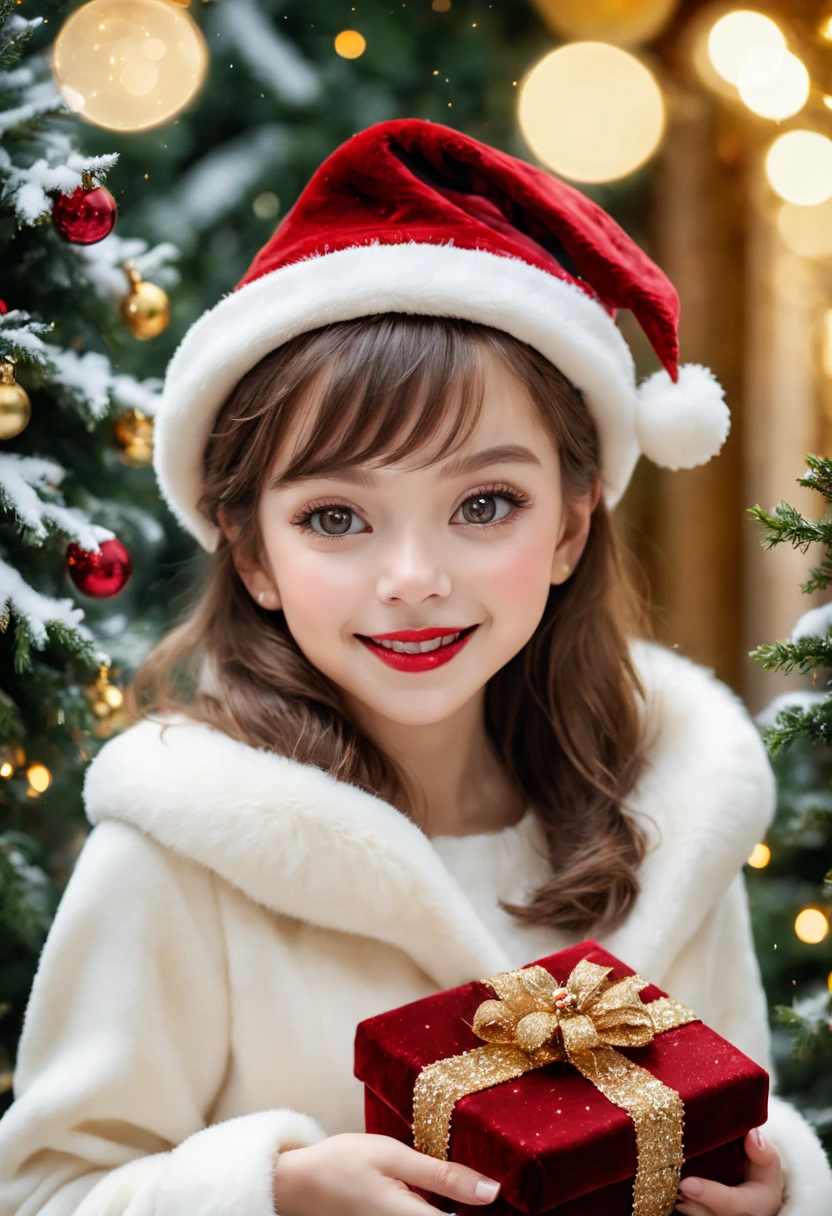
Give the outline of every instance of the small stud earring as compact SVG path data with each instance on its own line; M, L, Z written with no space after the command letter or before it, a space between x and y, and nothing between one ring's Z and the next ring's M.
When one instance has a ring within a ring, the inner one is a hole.
M563 563L563 570L564 574L568 575L571 571L571 565L567 563Z
M258 601L262 606L263 602L265 593L264 591L260 591L258 595Z

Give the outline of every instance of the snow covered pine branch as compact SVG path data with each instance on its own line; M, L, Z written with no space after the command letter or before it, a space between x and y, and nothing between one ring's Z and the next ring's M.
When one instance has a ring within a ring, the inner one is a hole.
M53 82L45 58L39 54L18 65L23 48L43 19L25 20L8 0L0 0L0 69L0 132L0 209L13 216L18 234L30 229L44 237L39 249L12 240L6 258L23 276L42 275L41 291L45 305L73 296L111 308L113 299L125 292L124 262L132 257L137 270L168 286L179 281L178 271L166 264L179 253L169 241L152 248L142 239L122 239L113 233L92 247L61 242L50 230L49 219L56 196L77 190L86 171L100 183L119 158L117 153L91 157L82 156L74 146L75 122L67 123L68 109ZM33 586L17 551L21 545L40 548L52 537L95 551L114 531L90 519L83 506L67 506L60 489L68 471L51 456L0 454L0 502L8 526L0 531L0 626L6 628L10 614L16 622L15 665L19 671L31 667L30 648L45 649L51 635L80 660L96 664L110 661L82 622L86 613L71 600ZM10 356L25 373L27 387L50 398L49 407L75 413L90 434L107 418L113 407L139 407L146 416L154 413L162 380L116 373L107 355L92 349L79 353L82 317L72 317L60 328L66 344L48 340L56 331L56 322L14 305L14 277L4 276L5 313L0 317L0 360ZM78 493L74 496L96 502L93 496Z

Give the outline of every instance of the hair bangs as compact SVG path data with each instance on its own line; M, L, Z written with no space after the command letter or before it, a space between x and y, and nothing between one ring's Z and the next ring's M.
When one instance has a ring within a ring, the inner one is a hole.
M471 323L450 321L424 329L402 325L396 314L384 314L339 326L332 359L301 394L297 394L286 413L283 437L305 410L298 447L280 477L281 485L301 479L330 475L361 464L386 466L410 461L415 455L424 458L414 467L425 468L462 448L474 432L482 411L484 391L483 345Z

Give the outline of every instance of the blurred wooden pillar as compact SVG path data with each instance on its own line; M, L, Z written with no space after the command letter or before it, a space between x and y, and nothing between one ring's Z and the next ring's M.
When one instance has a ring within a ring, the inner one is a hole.
M745 496L749 506L758 503L769 512L783 499L807 516L823 516L824 500L819 493L797 485L796 478L806 475L805 454L830 455L828 428L819 396L829 392L818 373L818 330L823 311L814 265L787 249L774 223L774 209L762 183L758 182L748 210L746 376ZM788 636L800 615L828 599L828 591L807 596L800 591L812 565L819 564L823 555L821 547L813 544L805 554L786 543L768 551L761 547L762 528L751 520L744 529L745 609L743 654L758 644ZM757 663L747 658L743 692L753 713L762 708L772 697L791 689L810 686L806 677L764 671Z
M717 675L739 691L742 683L743 609L742 553L746 503L743 488L743 371L745 182L736 138L727 118L708 97L681 89L669 92L668 123L657 179L653 225L655 258L675 283L681 299L680 334L681 361L706 364L724 385L732 419L732 430L718 458L693 470L650 470L649 529L656 552L650 573L658 639L715 670Z

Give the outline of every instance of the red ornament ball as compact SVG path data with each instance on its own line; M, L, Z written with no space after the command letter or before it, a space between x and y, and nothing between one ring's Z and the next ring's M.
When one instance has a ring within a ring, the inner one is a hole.
M118 214L116 199L105 187L101 186L88 190L79 185L72 194L60 194L53 203L52 220L57 230L63 237L72 243L87 245L102 241L114 229Z
M117 539L102 541L99 552L85 550L73 541L67 549L67 567L73 582L83 594L97 599L109 598L121 593L132 575L132 560L125 546Z
M0 299L0 314L6 314L8 311L8 307L4 300Z

